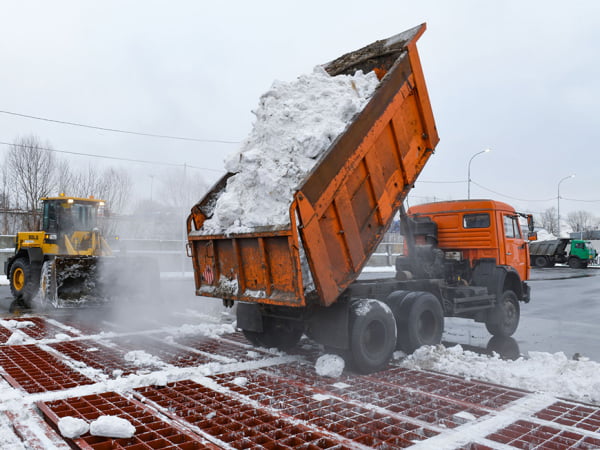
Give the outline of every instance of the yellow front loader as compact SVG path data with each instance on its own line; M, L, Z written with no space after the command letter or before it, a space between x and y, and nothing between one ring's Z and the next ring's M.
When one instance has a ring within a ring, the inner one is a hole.
M11 291L16 301L27 307L32 307L36 302L43 306L65 307L104 303L116 298L154 290L159 276L156 264L146 259L114 257L109 245L99 230L98 219L104 209L105 201L94 199L61 196L41 199L43 208L42 230L19 232L16 237L15 255L5 263L5 272L9 280ZM150 289L142 289L151 285Z

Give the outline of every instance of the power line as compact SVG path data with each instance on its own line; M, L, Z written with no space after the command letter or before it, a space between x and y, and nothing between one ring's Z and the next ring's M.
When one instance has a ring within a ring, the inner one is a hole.
M223 173L223 171L221 170L195 166L186 164L182 164L138 159L119 157L78 152L62 150L37 146L35 148L45 151L81 156L122 161L166 166L177 167L185 167L214 172ZM23 147L27 147L26 145L11 143L0 141L1 146L2 145Z
M239 141L233 141L214 139L206 139L156 134L132 131L98 126L66 121L46 118L2 110L0 110L0 113L20 117L37 120L55 123L92 129L112 132L150 137L168 139L187 141L210 143L229 144L239 144Z
M530 202L546 202L551 201L556 199L556 197L546 198L548 199L525 199L511 196L504 194L501 193L488 188L472 180L471 181L472 183L485 190L501 196L504 197L519 201Z

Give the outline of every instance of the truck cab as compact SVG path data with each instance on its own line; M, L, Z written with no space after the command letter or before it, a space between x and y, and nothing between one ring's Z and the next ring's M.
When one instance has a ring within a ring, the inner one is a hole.
M444 252L447 258L458 259L468 262L468 269L472 270L481 259L493 258L498 266L510 267L518 276L520 280L525 281L529 278L529 252L527 242L529 236L522 231L520 221L520 215L508 204L492 200L461 200L431 203L411 207L408 211L408 215L414 219L428 218L437 225L437 246Z

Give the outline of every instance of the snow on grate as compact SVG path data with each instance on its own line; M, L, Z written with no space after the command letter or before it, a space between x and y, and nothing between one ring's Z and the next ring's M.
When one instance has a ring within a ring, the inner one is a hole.
M170 414L195 426L221 443L236 448L294 448L304 446L315 449L323 448L351 448L344 445L337 446L338 442L325 434L302 425L296 424L268 412L243 403L232 397L191 381L182 381L163 387L150 386L136 389L139 394L163 408Z
M34 393L66 389L81 385L92 384L91 380L68 366L49 353L33 345L0 346L0 365L6 373L5 378L14 387L19 387L29 393Z
M530 450L537 449L568 449L572 448L587 449L600 448L600 439L595 438L570 431L538 424L524 420L520 420L508 426L487 436L488 439L517 448Z
M163 420L142 404L134 400L126 398L114 392L108 392L98 395L93 395L37 404L44 415L56 429L60 418L70 416L83 419L90 422L102 415L118 416L131 422L136 428L134 436L128 439L116 439L104 437L93 436L88 433L76 439L67 441L77 448L102 450L107 449L185 449L216 448L201 437Z
M566 402L557 402L542 411L538 412L535 417L560 424L598 433L600 433L600 410L596 407L568 403Z

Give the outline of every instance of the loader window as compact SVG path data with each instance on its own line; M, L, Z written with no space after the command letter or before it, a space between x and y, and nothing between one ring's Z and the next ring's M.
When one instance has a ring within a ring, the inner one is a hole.
M77 203L62 203L59 214L59 224L61 231L68 234L77 231L91 231L97 226L97 209L95 204Z
M43 222L42 229L47 233L58 233L57 224L57 204L54 202L45 202L43 210Z
M485 213L479 213L477 214L465 214L463 217L463 226L465 229L472 228L486 228L490 226L490 218L489 214Z

